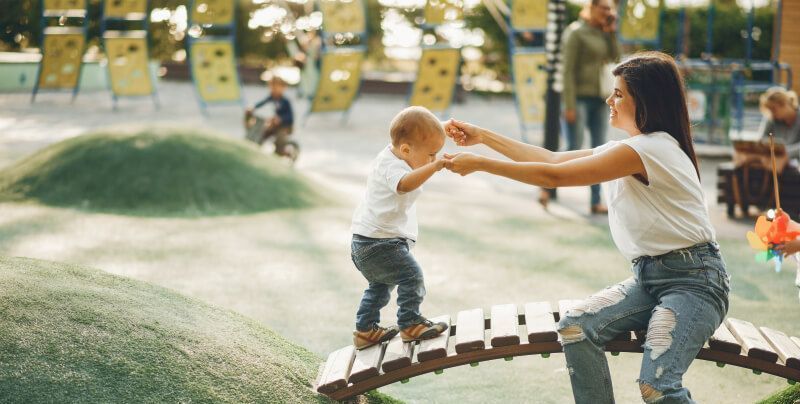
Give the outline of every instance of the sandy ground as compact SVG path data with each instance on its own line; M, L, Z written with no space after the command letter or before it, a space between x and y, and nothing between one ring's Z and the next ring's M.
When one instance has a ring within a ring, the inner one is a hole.
M314 115L294 131L303 148L296 169L319 183L320 188L339 202L327 207L304 211L283 211L252 215L193 219L136 218L30 205L0 204L0 254L32 257L83 264L158 284L250 316L323 356L348 343L355 310L365 283L350 263L348 230L351 213L362 193L370 161L387 141L388 120L404 106L404 97L364 95L355 103L347 123L342 123L339 114ZM588 188L559 189L559 201L546 213L536 202L536 188L479 173L464 178L443 171L430 181L418 203L422 233L415 253L424 268L428 293L422 311L430 317L478 307L488 311L493 304L580 298L629 276L628 264L612 245L604 217L588 216ZM27 94L0 94L0 169L48 144L97 128L154 124L206 128L242 138L239 107L214 107L207 118L201 115L189 84L164 82L160 85L163 108L155 111L149 100L122 100L119 111L112 113L107 93L82 93L72 105L67 94L43 94L32 107ZM562 354L547 359L527 357L447 370L442 376L426 375L381 390L407 402L570 402L571 394ZM714 177L717 160L704 160L701 169L709 206L733 280L730 314L800 336L800 317L792 267L779 274L755 264L743 236L753 221L730 221L715 202ZM691 367L684 381L699 402L751 402L787 385L782 379L699 361ZM454 106L449 114L518 138L520 132L511 99L470 97L465 104ZM618 402L639 402L637 383L640 355L609 356ZM265 91L259 87L245 88L247 102L255 102ZM383 312L385 322L392 322L396 306L392 304ZM296 115L301 119L308 105L295 101ZM530 133L530 142L541 143L541 134ZM447 144L444 151L457 151L455 145ZM488 150L478 147L473 151L490 154ZM611 139L623 136L613 131Z

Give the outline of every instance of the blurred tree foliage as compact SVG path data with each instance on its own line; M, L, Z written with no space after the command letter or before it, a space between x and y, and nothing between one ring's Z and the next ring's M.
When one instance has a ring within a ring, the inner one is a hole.
M239 1L236 32L237 38L236 48L244 64L269 66L288 57L286 40L294 40L292 33L288 38L280 31L280 24L270 27L248 28L247 22L257 8L275 4L290 8L290 13L297 18L305 13L303 5L290 2L270 3L255 5L250 1ZM38 47L40 42L40 0L0 0L0 50L17 51L21 49ZM714 12L713 35L713 55L722 58L742 58L745 54L745 40L742 35L746 27L747 14L732 1L717 1ZM481 28L485 34L485 42L482 50L485 67L494 71L500 79L509 79L508 42L505 34L484 6L480 5L466 13L466 26L472 28ZM168 20L150 23L151 43L151 57L161 60L171 60L184 47L185 33L177 31L177 24ZM756 10L754 24L753 59L770 59L775 10L771 7L763 7ZM689 47L688 57L697 58L705 53L708 7L692 7L687 10L687 18L690 23ZM366 0L368 17L367 23L369 58L379 63L384 58L380 22L386 10L375 0ZM677 34L679 30L679 9L666 9L664 16L662 46L664 51L675 55ZM90 45L99 45L101 5L101 0L89 0L89 21L88 32ZM150 0L150 8L174 10L180 6L187 6L188 0ZM574 21L577 17L580 6L568 2L568 21ZM411 21L413 13L406 13Z

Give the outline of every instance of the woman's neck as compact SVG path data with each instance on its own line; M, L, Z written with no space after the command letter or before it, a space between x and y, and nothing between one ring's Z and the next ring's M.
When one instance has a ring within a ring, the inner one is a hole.
M786 116L784 122L787 126L791 126L796 122L798 113L798 109L792 109L792 112Z

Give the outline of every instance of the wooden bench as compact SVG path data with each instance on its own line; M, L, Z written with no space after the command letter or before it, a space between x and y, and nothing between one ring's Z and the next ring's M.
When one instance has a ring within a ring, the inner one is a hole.
M436 317L433 321L444 321L451 324L449 331L433 339L415 343L403 343L399 336L383 344L357 351L350 345L330 354L320 369L315 385L317 391L335 400L344 400L373 389L400 381L405 383L412 377L431 372L440 373L447 368L468 364L475 366L482 361L504 358L510 360L516 356L540 354L545 357L562 351L559 335L556 330L557 324L563 313L578 301L572 300L561 300L558 311L552 310L550 302L532 302L520 307L510 304L493 306L490 311L490 318L486 318L483 309L475 309L458 312L454 323L449 316ZM785 378L791 385L800 380L800 339L766 327L757 327L746 321L729 318L719 327L696 358L715 362L720 366L727 364L750 369L757 374L766 373ZM644 331L624 333L605 345L605 349L614 355L620 352L643 352L642 346L646 337Z
M747 217L750 205L764 211L775 206L771 172L755 168L749 169L746 176L742 169L735 169L733 162L718 164L717 171L717 203L726 204L728 217L735 218L737 205L743 217ZM794 218L800 213L800 171L793 167L787 166L778 178L781 201L781 207Z

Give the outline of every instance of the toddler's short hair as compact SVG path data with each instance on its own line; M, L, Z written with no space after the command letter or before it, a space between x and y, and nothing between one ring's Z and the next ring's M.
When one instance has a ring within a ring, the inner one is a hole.
M394 117L391 123L390 134L393 146L398 146L404 143L423 141L432 134L437 134L443 137L445 136L444 130L438 118L426 108L419 106L412 106L404 109Z

